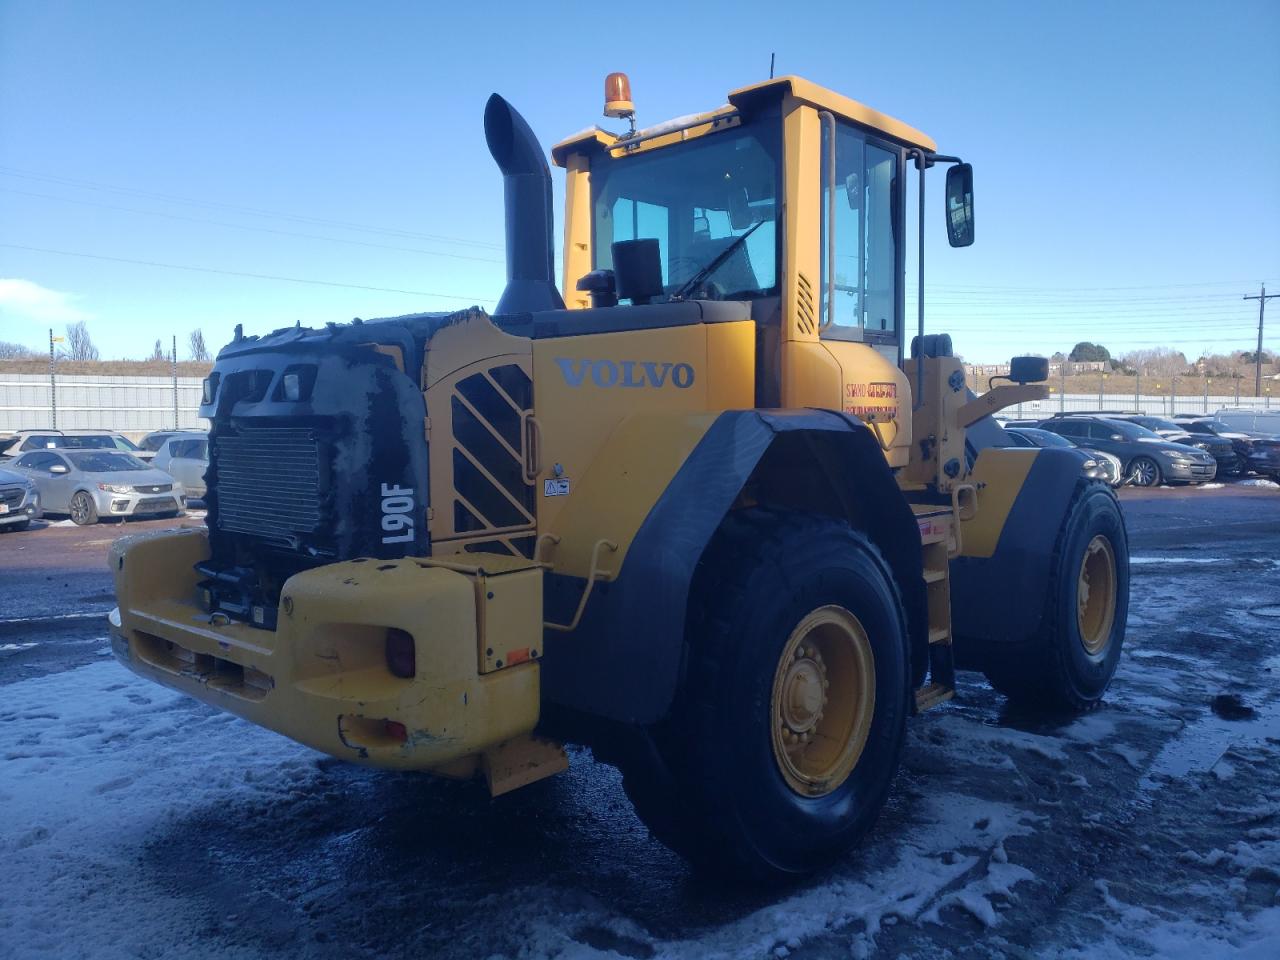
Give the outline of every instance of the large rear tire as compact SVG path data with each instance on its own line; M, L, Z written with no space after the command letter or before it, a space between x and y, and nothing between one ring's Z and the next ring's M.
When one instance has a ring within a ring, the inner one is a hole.
M867 537L829 518L754 509L731 515L698 566L688 627L688 668L669 717L648 733L647 750L630 751L621 758L625 788L638 813L658 839L701 869L761 883L800 877L839 858L868 831L882 807L899 764L910 705L909 645L901 597L885 562Z
M1129 598L1129 561L1127 535L1116 497L1104 484L1084 481L1078 489L1057 538L1047 590L1046 606L1038 634L1023 643L987 643L983 649L983 669L993 687L1020 706L1040 712L1079 712L1098 704L1115 672L1121 656Z

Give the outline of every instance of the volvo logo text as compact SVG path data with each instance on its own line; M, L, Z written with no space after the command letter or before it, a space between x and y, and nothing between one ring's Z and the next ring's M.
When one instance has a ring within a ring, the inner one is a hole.
M627 360L623 361L555 358L567 385L578 388L588 381L598 387L662 388L669 384L679 389L688 389L695 381L695 370L689 363L681 363Z

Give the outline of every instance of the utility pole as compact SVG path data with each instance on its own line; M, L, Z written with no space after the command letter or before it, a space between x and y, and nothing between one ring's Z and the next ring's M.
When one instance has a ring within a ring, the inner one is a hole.
M179 420L178 383L178 374L176 346L176 334L172 339L172 374L173 396L174 424L174 430L181 430Z
M1259 313L1257 347L1255 358L1255 397L1261 397L1261 378L1262 352L1265 306L1266 300L1279 296L1280 294L1267 295L1265 291L1265 284L1261 284L1261 294L1254 296L1244 296L1243 300L1251 300L1255 299L1259 301Z
M51 410L52 419L51 426L53 430L57 429L56 379L55 360L55 341L52 328L49 328L49 366Z

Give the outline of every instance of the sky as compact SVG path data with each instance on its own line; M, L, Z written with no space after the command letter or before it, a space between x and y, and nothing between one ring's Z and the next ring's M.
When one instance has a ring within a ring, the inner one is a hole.
M0 339L47 350L48 329L83 319L105 358L141 357L176 334L182 357L191 329L220 346L240 322L247 331L478 305L492 307L504 284L501 179L483 143L482 112L488 94L500 91L525 115L545 147L601 118L603 77L615 69L629 73L641 126L720 105L730 90L767 77L771 53L779 74L797 73L910 123L975 165L976 244L958 251L945 245L940 175L933 176L927 203L927 328L950 333L966 359L992 363L1016 353L1067 350L1080 339L1104 343L1113 353L1165 345L1194 356L1253 348L1261 281L1280 290L1280 7L1276 0L1200 3L851 2L780 5L756 2L530 3L141 2L0 0ZM1273 302L1266 347L1280 351L1280 300ZM914 324L915 257L908 258L909 317ZM563 177L553 170L559 212Z

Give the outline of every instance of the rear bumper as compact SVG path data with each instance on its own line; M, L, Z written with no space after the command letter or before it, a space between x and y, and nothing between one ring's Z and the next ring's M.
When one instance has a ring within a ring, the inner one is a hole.
M111 549L119 606L111 618L112 651L131 671L341 759L380 767L428 769L447 774L469 775L486 749L533 729L538 718L540 664L533 661L481 674L478 651L476 582L461 572L409 561L354 561L313 569L292 577L283 587L277 629L269 632L207 614L198 600L194 564L208 558L207 539L204 530L178 530L121 539ZM407 679L393 676L386 664L385 643L388 628L404 629L414 638L417 674Z

